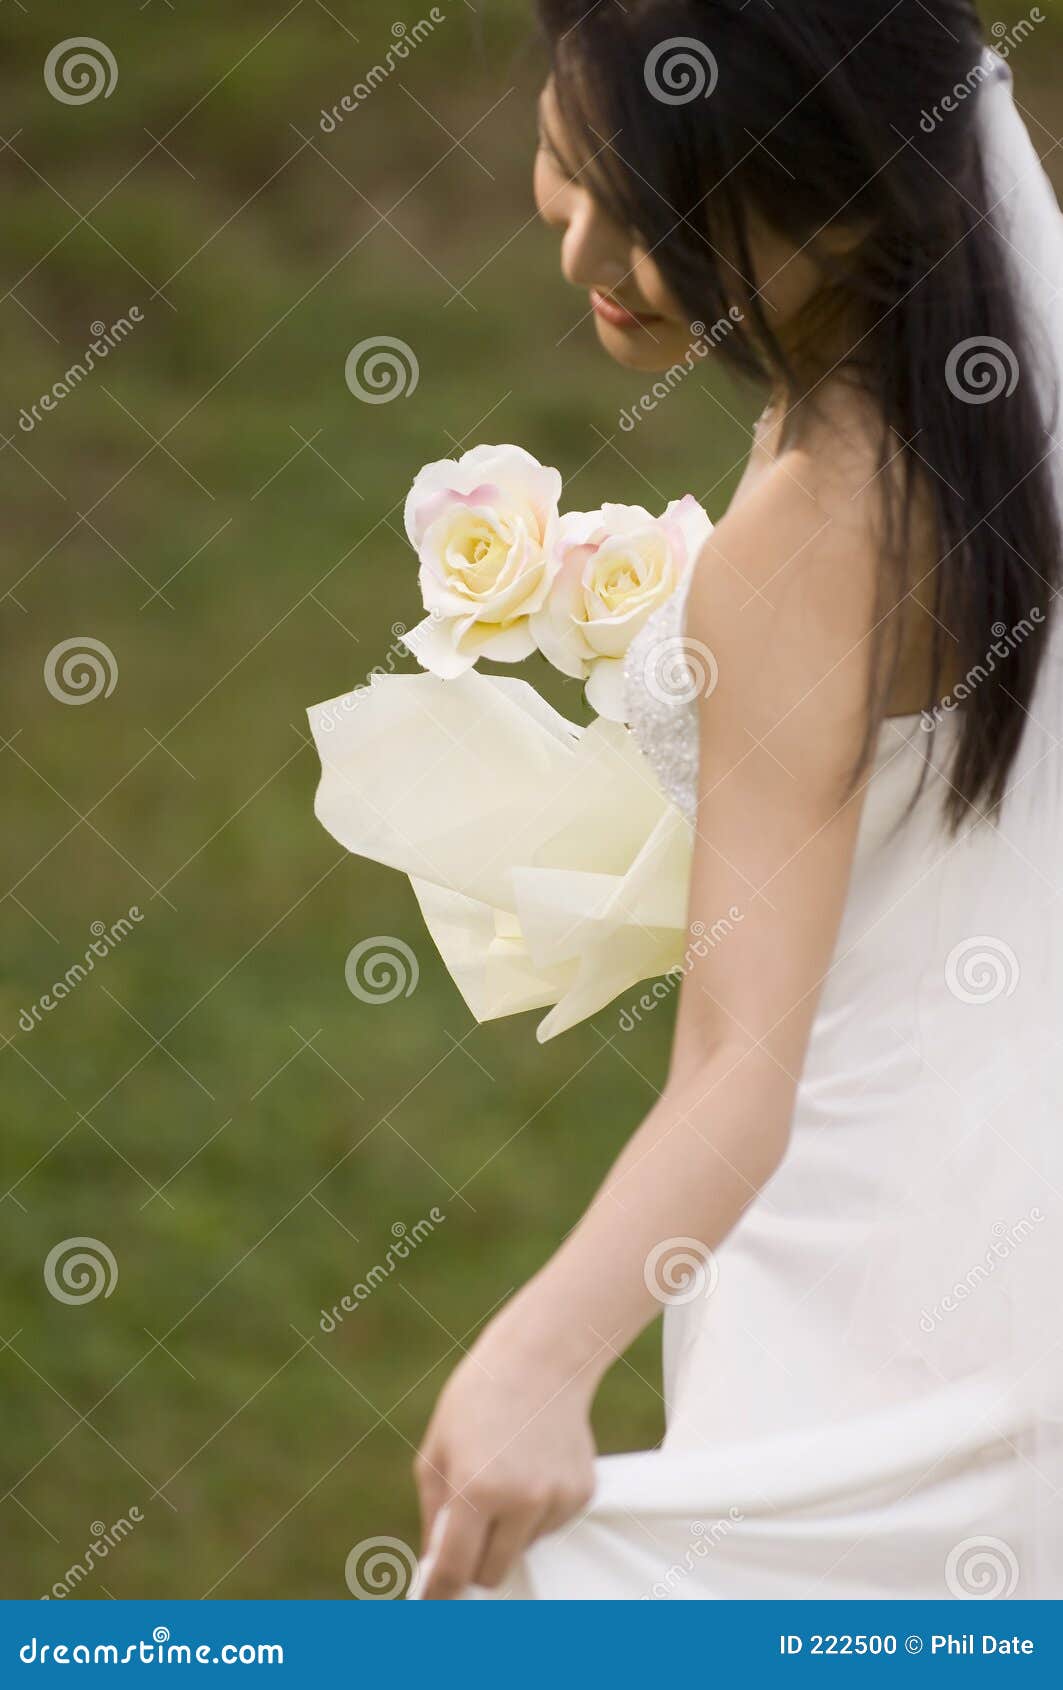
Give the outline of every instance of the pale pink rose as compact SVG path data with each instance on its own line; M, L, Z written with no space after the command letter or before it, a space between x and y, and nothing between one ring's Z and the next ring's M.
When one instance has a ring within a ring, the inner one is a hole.
M621 722L624 718L624 660L631 642L649 618L681 585L713 528L711 522L698 502L690 495L671 503L659 518L639 507L607 504L595 512L566 514L559 522L553 547L557 566L545 607L531 618L532 638L549 661L566 674L586 682L587 700L600 716Z
M427 616L403 641L424 667L444 680L458 677L483 657L503 663L519 662L535 650L528 619L542 608L559 564L552 553L561 489L561 476L515 445L482 445L457 459L428 464L416 477L405 506L406 531L420 561L419 581Z

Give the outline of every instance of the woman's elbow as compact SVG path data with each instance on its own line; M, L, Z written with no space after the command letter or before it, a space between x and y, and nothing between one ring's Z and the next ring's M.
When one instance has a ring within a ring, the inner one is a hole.
M739 1159L750 1182L760 1186L774 1174L786 1156L791 1137L798 1082L763 1046L735 1042L722 1043L696 1061L673 1067L663 1099L668 1114L685 1122L698 1140L732 1163Z

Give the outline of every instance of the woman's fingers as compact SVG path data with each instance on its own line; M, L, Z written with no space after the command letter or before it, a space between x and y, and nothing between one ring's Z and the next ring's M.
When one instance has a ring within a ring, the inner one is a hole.
M421 1520L421 1557L427 1554L432 1543L433 1533L440 1510L446 1501L449 1491L445 1474L426 1450L421 1450L415 1459L413 1469L419 1504Z
M497 1588L520 1555L541 1532L547 1511L542 1504L525 1506L494 1520L488 1533L481 1561L473 1582L490 1589Z
M424 1563L422 1594L427 1599L449 1599L459 1596L470 1583L493 1589L501 1583L522 1553L540 1536L558 1529L583 1509L590 1500L592 1486L572 1483L546 1493L530 1491L525 1485L502 1489L480 1485L472 1487L471 1494L450 1496L436 1516L436 1528Z
M594 1491L593 1472L583 1482L575 1481L561 1488L553 1498L537 1527L536 1535L545 1535L559 1530L588 1507L593 1499Z
M472 1503L459 1495L448 1500L435 1553L426 1558L422 1596L425 1600L448 1600L457 1598L473 1580L481 1561L490 1522L489 1516L475 1508Z

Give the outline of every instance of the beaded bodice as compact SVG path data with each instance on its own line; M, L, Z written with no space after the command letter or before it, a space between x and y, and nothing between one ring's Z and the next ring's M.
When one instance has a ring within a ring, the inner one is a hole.
M715 681L715 662L708 648L685 637L685 614L690 574L682 586L653 614L631 644L625 664L626 719L642 751L654 770L664 793L692 823L696 816L698 772L698 699Z

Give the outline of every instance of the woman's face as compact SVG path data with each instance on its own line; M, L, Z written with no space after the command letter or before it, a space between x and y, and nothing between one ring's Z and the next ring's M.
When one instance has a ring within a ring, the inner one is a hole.
M687 352L694 335L677 301L672 298L653 259L625 229L613 222L580 179L570 176L559 155L571 156L552 85L547 84L540 101L540 141L534 168L535 198L542 221L562 234L561 269L569 284L586 292L602 346L621 365L640 370L668 369Z
M704 333L704 325L693 326L669 290L653 257L630 232L613 221L580 178L571 176L562 159L578 156L569 141L552 84L548 82L540 99L540 139L533 172L535 197L541 220L561 233L561 270L569 284L587 293L601 345L619 364L639 370L666 370L682 359L695 339ZM821 274L810 256L752 219L747 233L756 275L747 279L724 262L738 310L754 288L776 331L798 316L820 286ZM850 241L820 233L820 244L845 250Z

